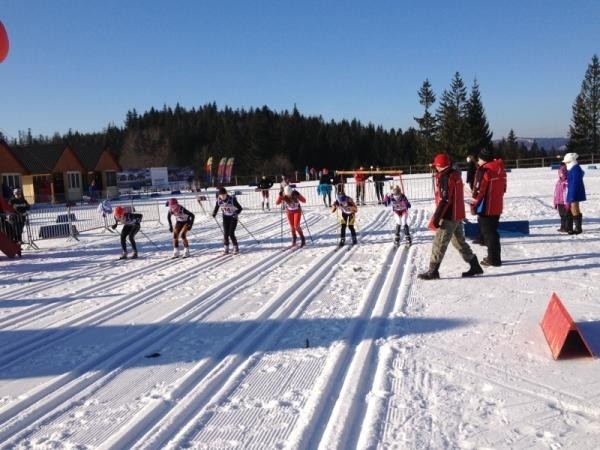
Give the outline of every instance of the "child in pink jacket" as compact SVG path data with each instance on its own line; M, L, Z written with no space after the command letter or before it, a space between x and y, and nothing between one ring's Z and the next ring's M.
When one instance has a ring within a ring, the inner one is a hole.
M566 201L567 189L568 184L567 179L567 168L565 163L562 162L558 170L558 179L555 185L553 205L556 210L557 208L561 221L560 227L557 231L566 233L572 228L573 218L570 212L570 208Z

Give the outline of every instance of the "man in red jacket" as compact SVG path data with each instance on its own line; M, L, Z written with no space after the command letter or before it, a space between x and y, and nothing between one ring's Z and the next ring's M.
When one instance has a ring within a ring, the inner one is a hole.
M464 261L470 263L470 269L462 274L463 278L482 274L483 270L479 264L477 257L472 251L465 239L462 221L465 217L465 212L463 192L463 183L460 173L453 169L448 154L439 154L434 157L433 166L437 172L435 176L435 196L436 208L428 227L436 232L433 242L429 270L418 275L419 279L430 280L439 278L439 268L447 248L450 242L460 253Z
M481 261L481 265L488 266L501 266L501 248L498 227L500 216L503 210L503 196L506 191L507 181L503 161L499 159L494 159L492 149L484 148L478 153L478 167L473 188L473 197L471 201L471 214L478 214L478 221L484 242L487 246L487 257Z

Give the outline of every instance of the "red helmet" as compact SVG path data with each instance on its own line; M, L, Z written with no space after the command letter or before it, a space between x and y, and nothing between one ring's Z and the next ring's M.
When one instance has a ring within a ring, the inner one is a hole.
M124 216L125 214L125 209L121 206L117 206L114 210L114 215L116 218L120 218Z
M435 156L432 164L433 166L442 167L448 167L450 164L450 159L447 154L443 153L440 153Z
M168 206L178 205L178 202L176 198L171 198L168 202Z

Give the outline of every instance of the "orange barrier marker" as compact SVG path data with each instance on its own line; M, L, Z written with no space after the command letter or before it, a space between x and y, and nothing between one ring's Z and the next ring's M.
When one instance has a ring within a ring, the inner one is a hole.
M554 360L561 358L571 358L585 356L593 356L591 349L585 341L578 328L556 293L553 293L541 323L542 330L550 347Z

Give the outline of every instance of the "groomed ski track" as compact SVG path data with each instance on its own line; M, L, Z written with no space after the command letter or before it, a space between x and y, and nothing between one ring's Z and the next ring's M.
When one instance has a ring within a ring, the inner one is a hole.
M393 249L390 240L390 212L379 208L358 223L359 245L336 249L338 228L335 218L319 211L305 216L314 241L301 250L288 249L287 223L281 247L280 215L248 217L246 225L261 242L255 242L247 235L240 255L219 255L220 246L201 248L191 258L176 260L162 259L168 247L136 261L101 261L71 272L71 276L88 277L90 283L83 289L67 290L53 279L42 280L19 291L25 297L43 290L50 299L55 288L63 300L35 308L31 305L9 311L0 318L0 329L7 338L0 359L2 378L31 369L31 361L56 359L56 376L49 372L28 386L21 386L25 394L12 399L1 390L0 441L5 449L18 445L28 448L60 442L75 446L110 448L218 447L222 439L252 448L252 433L235 433L228 439L217 424L237 400L240 391L249 388L272 394L271 402L279 402L288 426L276 423L277 432L271 431L274 447L309 448L331 439L352 440L366 418L356 407L345 408L344 403L371 391L373 379L359 375L360 369L377 364L376 343L385 324L377 320L391 314L409 258L409 248ZM286 353L306 346L319 357L290 357L293 370L281 381L253 384L252 378L265 371L272 356L281 346ZM348 293L352 300L347 306L331 303L330 289L344 289L344 277L359 276L368 281L364 292ZM173 341L183 345L178 352L189 357L179 364L176 371L162 359L155 369L139 378L139 368L151 366L158 360L143 357L154 354L166 359ZM219 321L226 325L221 337L208 344L194 339L202 322L218 328ZM331 321L340 341L320 343L318 328ZM381 251L381 267L363 267L360 261L376 247ZM298 390L294 385L301 380L305 387L288 406L280 400L281 391ZM226 276L230 265L245 264L244 272L237 273L233 284ZM249 306L246 301L262 288L266 292L264 301ZM314 382L328 393L319 400L309 395ZM213 231L194 235L199 241L219 240ZM270 424L269 408L250 420ZM173 292L197 284L189 295L173 298ZM120 264L137 264L136 269L119 274ZM239 304L240 317L231 318L231 302ZM136 284L159 271L162 279ZM286 281L281 289L271 281L283 277ZM419 227L423 217L422 211L415 216ZM89 346L89 353L73 349ZM15 294L11 291L3 292L7 298ZM98 343L99 336L111 338ZM62 433L67 428L77 432ZM65 309L64 302L74 305Z

